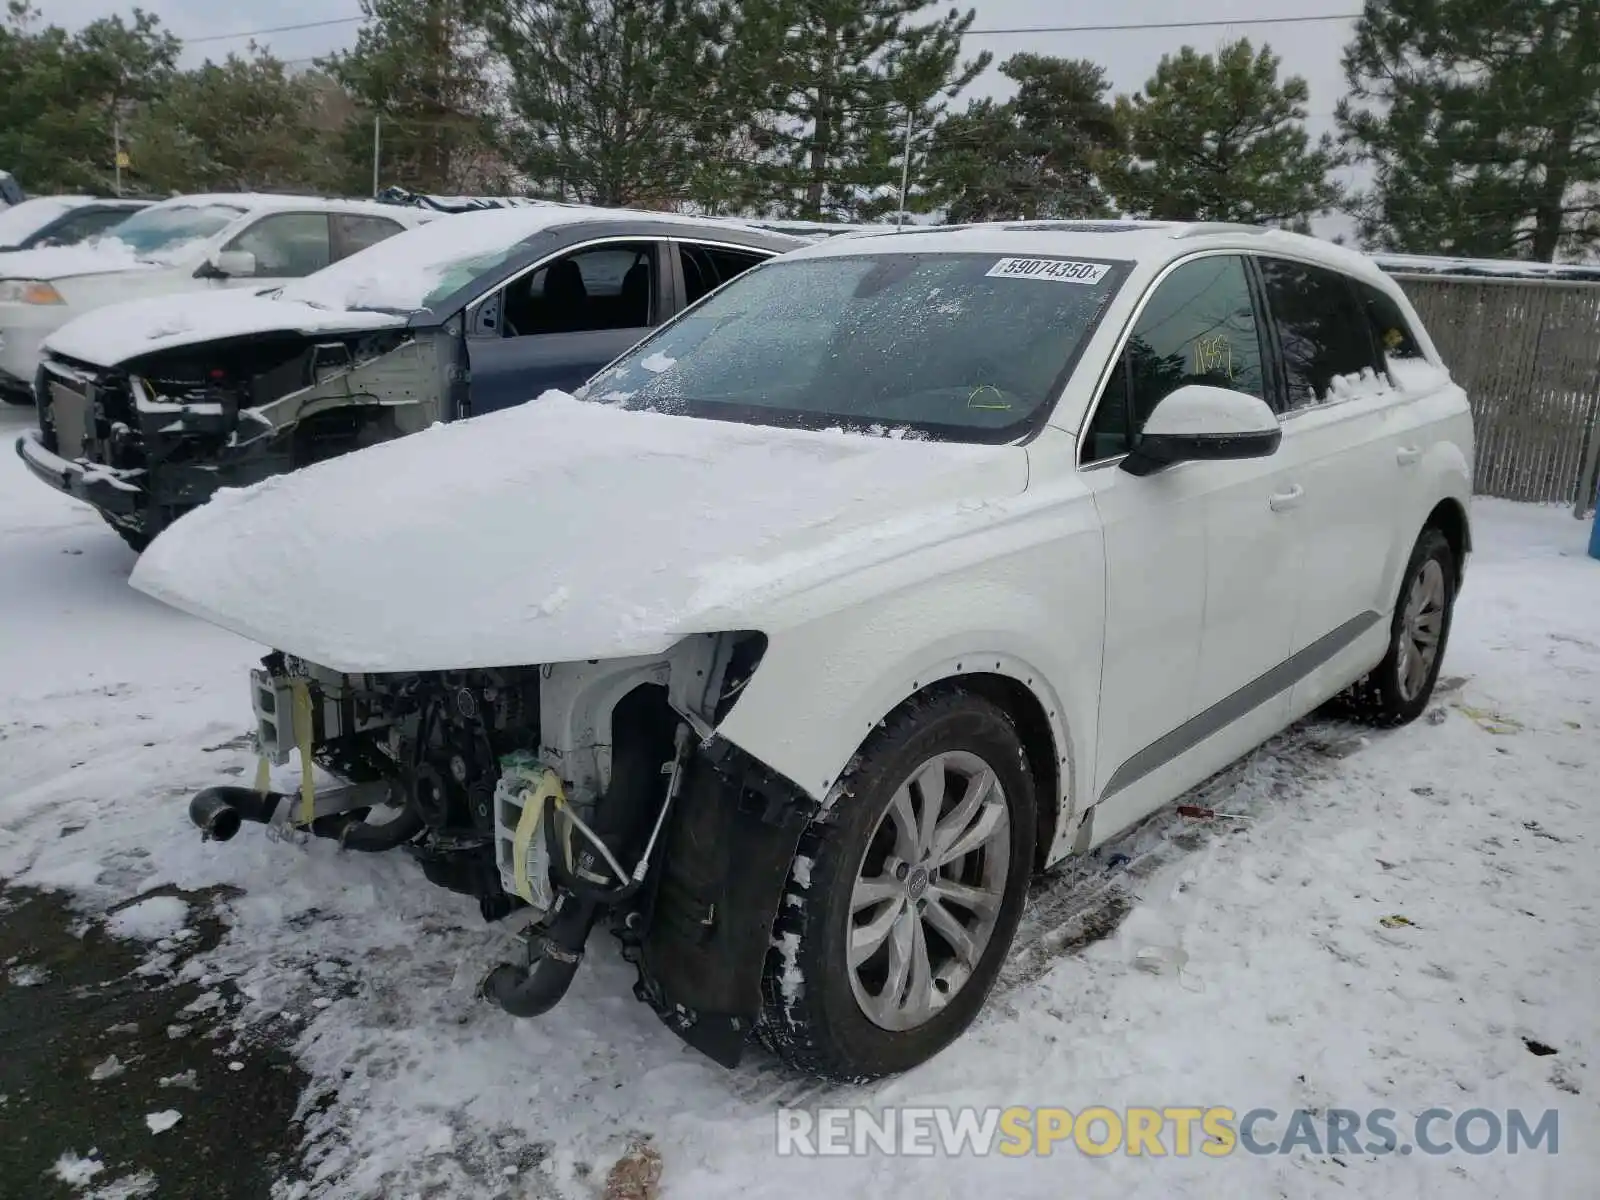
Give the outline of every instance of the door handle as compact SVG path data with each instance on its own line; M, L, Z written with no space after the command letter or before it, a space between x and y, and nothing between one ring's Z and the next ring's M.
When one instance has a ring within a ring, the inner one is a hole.
M1286 491L1272 494L1269 498L1269 506L1272 511L1279 512L1285 511L1298 506L1305 494L1302 486L1296 484Z
M1420 448L1412 446L1403 446L1397 449L1396 456L1398 464L1402 466L1414 465L1420 459L1422 452Z

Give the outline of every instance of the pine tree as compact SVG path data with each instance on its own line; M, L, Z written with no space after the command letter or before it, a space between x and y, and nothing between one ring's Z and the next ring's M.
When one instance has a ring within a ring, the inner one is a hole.
M1308 86L1298 75L1279 80L1279 58L1265 45L1258 53L1246 39L1221 47L1215 56L1184 47L1174 56L1164 56L1142 93L1118 99L1118 117L1127 135L1132 161L1106 173L1106 185L1127 213L1159 219L1245 222L1275 225L1303 225L1309 216L1338 202L1340 189L1327 177L1338 161L1328 136L1313 145L1304 126Z
M354 48L318 64L348 89L363 111L347 132L347 152L354 158L364 143L369 163L375 122L379 123L382 182L425 193L450 193L474 188L489 170L491 88L487 71L488 53L473 15L473 0L360 0L365 22Z
M1002 104L988 98L972 102L964 113L951 116L936 127L924 174L932 198L951 222L1104 216L1111 211L1096 174L1122 160L1122 137L1107 93L1111 87L1102 67L1092 62L1019 53L1005 61L998 69L1019 86L1015 96Z
M483 7L482 17L489 43L506 68L508 116L501 141L536 189L559 198L602 204L668 207L691 197L698 166L724 152L726 128L716 88L719 34L731 19L728 8L696 0L503 0Z
M120 123L139 105L160 94L174 77L180 46L153 15L134 8L130 25L120 17L98 19L71 36L57 26L39 27L38 13L23 3L12 0L0 40L0 159L31 193L67 190L109 191L116 175L115 150Z
M315 124L326 79L313 74L288 75L282 62L252 47L250 57L231 55L220 64L207 61L198 69L180 74L129 123L127 138L135 177L163 190L188 191L270 190L315 192L339 188L341 172L330 162L331 138Z
M974 12L951 12L924 25L912 22L933 0L747 0L739 5L737 23L725 63L731 77L752 96L748 135L757 157L744 177L746 198L762 208L805 219L868 219L896 206L905 131L908 112L913 130L930 128L949 100L966 87L992 60L987 52L963 63L960 37L974 20Z
M1600 243L1600 17L1600 4L1585 0L1369 0L1343 62L1352 95L1338 109L1345 142L1375 172L1375 184L1352 203L1366 243L1389 250L1553 261L1560 250L1581 254Z

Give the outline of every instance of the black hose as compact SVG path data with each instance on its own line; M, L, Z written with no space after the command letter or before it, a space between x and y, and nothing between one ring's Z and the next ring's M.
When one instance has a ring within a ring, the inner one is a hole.
M425 829L423 818L408 805L394 820L375 825L366 823L364 811L323 819L328 822L339 821L337 825L329 824L325 830L322 820L313 823L313 833L337 840L344 849L367 853L382 853L396 848L411 840Z
M229 840L237 833L245 820L264 824L270 822L279 802L287 798L283 793L263 792L239 786L219 786L205 789L195 795L189 807L190 819L207 838L221 842Z
M555 917L545 932L541 954L526 968L508 963L496 966L483 981L481 993L510 1015L521 1018L539 1016L555 1007L567 992L582 960L585 942L601 908L590 900L566 895L559 902Z
M189 810L190 819L209 840L226 841L236 835L244 821L266 824L271 822L280 802L292 802L297 798L282 793L257 791L242 786L219 786L202 790L192 799ZM315 819L310 826L312 834L338 841L343 848L365 853L380 853L396 848L415 837L424 827L422 817L409 806L394 820L377 825L367 825L364 819L370 810L365 808Z

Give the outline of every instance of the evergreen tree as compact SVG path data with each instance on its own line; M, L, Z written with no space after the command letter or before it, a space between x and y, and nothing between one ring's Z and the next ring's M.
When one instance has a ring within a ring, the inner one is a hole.
M131 25L116 17L96 20L73 36L54 26L38 28L38 13L17 0L12 0L0 40L0 159L33 195L62 190L109 190L116 176L115 149L120 123L142 103L161 93L173 78L180 45L152 15L134 8Z
M1330 139L1325 136L1313 145L1304 125L1309 88L1297 75L1279 81L1279 58L1265 45L1258 53L1246 39L1222 47L1215 56L1184 47L1176 56L1164 56L1142 93L1118 99L1118 117L1127 134L1131 161L1106 173L1105 184L1127 213L1157 219L1223 221L1302 226L1309 216L1338 202L1340 189L1327 178L1337 161Z
M134 176L159 189L190 192L252 190L319 192L339 188L341 173L332 161L332 138L315 123L326 81L317 75L289 75L282 62L252 47L249 58L231 54L221 65L208 61L197 70L180 74L128 124L128 140Z
M729 6L691 0L500 0L481 9L489 43L507 70L506 100L509 111L501 139L512 159L538 190L560 198L609 205L671 206L693 194L699 170L722 156L732 129L722 112L733 102L718 94L719 41L731 18Z
M490 112L492 97L488 73L488 51L472 13L472 0L360 0L365 20L354 49L331 57L319 65L347 88L362 110L347 132L345 154L371 162L374 122L381 124L381 182L424 193L451 193L480 187L493 166L490 160Z
M1352 203L1367 244L1402 251L1553 260L1561 249L1580 254L1600 242L1600 14L1596 0L1369 0L1343 62L1351 94L1338 110L1346 145L1375 170L1375 185Z
M970 103L965 112L945 119L935 130L924 174L932 198L952 222L1105 216L1110 210L1096 173L1122 161L1122 140L1113 108L1106 95L1110 87L1103 68L1092 62L1019 53L1002 63L999 71L1019 85L1015 97L1001 104L987 98Z
M901 172L905 123L909 112L913 130L930 128L949 100L967 86L992 60L988 53L962 63L961 36L975 17L954 10L926 24L913 23L933 0L743 0L724 63L738 95L750 95L748 137L756 156L745 176L744 199L772 212L807 219L869 219L895 207Z

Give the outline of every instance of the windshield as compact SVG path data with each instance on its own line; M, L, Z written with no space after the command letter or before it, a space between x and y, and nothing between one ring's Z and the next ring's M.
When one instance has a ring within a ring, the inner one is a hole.
M589 384L585 398L635 408L802 427L898 427L953 440L996 442L1019 437L1052 400L1126 273L1126 263L976 254L888 253L772 262L747 272L632 351Z
M140 211L114 227L107 235L125 244L141 256L171 249L187 242L209 238L242 216L245 209L223 205L184 205L180 206L157 206Z
M9 208L0 208L0 247L17 246L36 232L71 210L75 206L71 202L55 198L40 198L29 200Z

